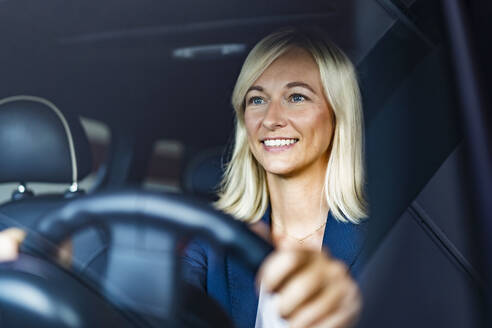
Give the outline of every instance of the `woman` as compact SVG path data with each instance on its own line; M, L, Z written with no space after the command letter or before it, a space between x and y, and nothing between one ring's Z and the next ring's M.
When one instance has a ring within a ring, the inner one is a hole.
M194 242L189 246L183 259L186 279L212 296L229 312L238 327L274 327L286 325L285 318L291 327L347 327L353 324L360 310L361 301L357 286L347 271L356 273L365 227L361 221L366 215L363 187L364 183L362 117L358 85L352 64L338 48L319 37L292 30L286 30L269 35L258 43L247 57L237 81L232 98L236 116L236 133L232 157L227 167L216 207L251 225L257 231L262 223L267 227L266 233L276 247L276 251L263 264L257 277L260 287L259 303L253 276L233 259L214 253L206 243ZM15 257L16 246L24 237L24 232L14 229L0 233L0 258L7 259Z
M207 245L195 241L189 248L184 259L187 279L216 299L229 313L239 327L273 327L286 325L286 318L290 327L346 327L352 325L359 313L361 300L355 283L346 270L356 273L365 227L360 221L366 217L366 205L363 194L364 181L362 116L359 90L353 66L345 55L333 45L319 37L293 30L286 30L269 35L259 42L249 54L243 66L232 95L232 101L236 118L235 142L231 160L226 169L216 207L257 228L260 221L265 223L276 250L264 263L257 278L261 286L259 306L252 275L231 259L214 254ZM282 319L274 314L277 310Z

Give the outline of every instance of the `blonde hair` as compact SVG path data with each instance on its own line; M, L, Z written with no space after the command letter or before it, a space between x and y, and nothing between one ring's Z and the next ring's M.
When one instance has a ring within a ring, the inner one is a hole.
M341 50L331 43L314 34L308 34L292 29L273 33L262 39L251 51L244 62L232 95L232 102L235 112L235 137L231 160L227 165L219 190L219 200L214 204L218 208L245 222L254 223L264 215L269 203L269 197L265 171L253 156L249 148L244 120L245 95L247 91L273 61L293 47L299 47L311 54L318 66L325 95L333 110L336 122L333 137L330 156L326 170L324 191L327 203L333 216L339 221L357 223L367 216L367 206L364 195L365 177L363 159L363 122L360 92L353 64Z

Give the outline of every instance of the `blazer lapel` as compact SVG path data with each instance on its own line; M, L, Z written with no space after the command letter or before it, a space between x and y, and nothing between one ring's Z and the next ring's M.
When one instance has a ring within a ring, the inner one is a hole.
M256 290L253 273L235 259L227 255L226 260L229 292L232 315L237 326L240 327L254 327L256 318L258 302L258 296Z
M230 256L226 256L226 264L227 268L228 284L232 316L238 327L253 327L255 326L258 303L258 293L256 289L254 273L247 269L246 267ZM270 208L268 208L262 218L261 220L270 228Z
M323 248L332 256L343 261L349 268L352 273L355 274L357 261L365 240L368 225L365 221L359 224L345 223L337 221L332 215L330 210L328 215L327 222L324 233L323 242Z

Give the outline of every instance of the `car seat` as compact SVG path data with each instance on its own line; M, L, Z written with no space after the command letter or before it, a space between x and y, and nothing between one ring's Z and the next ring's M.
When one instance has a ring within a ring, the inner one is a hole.
M0 229L15 227L30 230L36 223L38 219L55 208L85 193L78 186L79 181L88 175L91 171L92 161L89 141L78 118L67 112L63 112L49 100L38 97L21 95L7 98L0 100L0 183L18 183L17 189L12 191L12 199L0 205ZM81 234L72 240L74 268L84 270L90 265L97 269L97 262L104 247L104 234L100 231L89 230ZM67 189L65 193L37 195L29 189L29 182L56 183L67 183Z
M217 191L222 177L225 160L225 153L223 148L218 147L204 150L192 156L186 165L181 180L181 185L183 192L206 201L213 201L217 200Z

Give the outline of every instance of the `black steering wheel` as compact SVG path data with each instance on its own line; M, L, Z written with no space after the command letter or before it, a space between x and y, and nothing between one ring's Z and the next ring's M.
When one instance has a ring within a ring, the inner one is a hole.
M21 251L38 255L54 258L60 246L78 232L89 227L103 225L111 229L117 227L128 227L160 232L158 246L154 244L150 249L142 244L111 247L104 281L97 286L102 292L103 296L119 309L125 312L143 314L145 326L162 326L163 322L179 326L214 326L203 321L215 318L221 320L221 326L229 322L215 303L204 295L199 296L197 292L181 282L178 250L185 240L191 237L198 237L233 256L255 272L268 254L272 251L272 246L254 233L243 223L204 204L177 194L152 192L137 190L127 190L101 193L76 199L48 214L40 220L35 233L29 233L21 247ZM157 278L148 278L150 273L157 272ZM193 317L198 308L201 314ZM145 277L137 277L140 272ZM155 282L159 286L150 286ZM82 307L76 311L85 311Z

